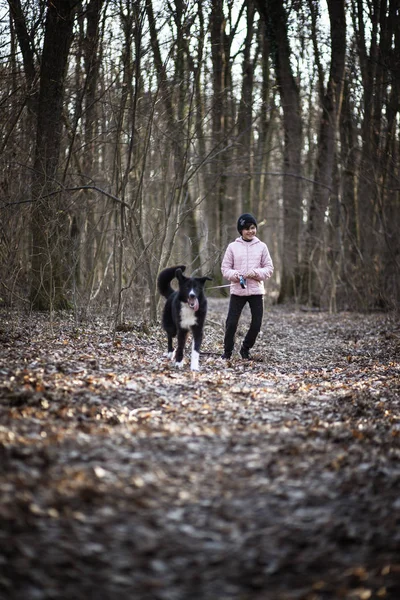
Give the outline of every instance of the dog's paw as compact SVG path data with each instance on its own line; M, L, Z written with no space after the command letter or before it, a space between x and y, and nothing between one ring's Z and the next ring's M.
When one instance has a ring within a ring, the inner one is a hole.
M178 362L175 362L175 367L179 368L180 370L183 367L184 363L183 359L182 361Z

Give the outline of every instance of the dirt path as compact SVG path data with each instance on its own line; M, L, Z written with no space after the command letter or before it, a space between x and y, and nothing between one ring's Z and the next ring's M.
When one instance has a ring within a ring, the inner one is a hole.
M219 359L227 301L211 300L200 373L192 375L187 366L178 372L164 357L165 339L159 328L133 322L113 340L109 325L99 318L78 327L67 317L50 324L46 315L25 316L4 311L0 316L0 600L250 600L399 599L400 593L400 329L396 315L312 314L274 308L267 311L260 340L250 363L236 358L227 364ZM245 332L245 318L238 335Z

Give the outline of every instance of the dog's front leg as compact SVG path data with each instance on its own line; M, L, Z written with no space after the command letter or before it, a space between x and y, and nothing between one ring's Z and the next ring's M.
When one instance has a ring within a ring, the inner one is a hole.
M177 347L175 357L175 364L178 368L183 366L183 357L185 346L186 340L188 333L188 331L183 329L178 332L177 341Z
M199 363L200 349L202 341L202 336L200 328L192 328L193 338L192 348L191 361L191 371L199 371Z
M194 339L192 344L191 363L191 370L194 371L198 371L199 369L199 353L195 348L195 344Z

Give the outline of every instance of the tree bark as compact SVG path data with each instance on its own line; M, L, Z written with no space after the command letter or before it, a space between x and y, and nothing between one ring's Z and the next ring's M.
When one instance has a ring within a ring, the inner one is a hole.
M65 295L66 257L63 253L67 231L66 215L62 207L61 194L52 195L58 187L57 177L62 133L62 115L64 96L64 81L71 42L76 2L72 1L54 0L48 6L45 28L44 44L41 64L34 169L32 187L32 219L31 223L32 243L32 275L30 296L33 309L42 310L65 308L69 305Z
M266 24L267 34L270 40L278 87L282 102L284 129L284 154L283 169L284 173L283 188L283 226L284 230L281 285L278 302L297 298L297 289L299 250L299 240L301 216L301 160L302 132L299 90L291 68L287 18L283 0L257 0L256 4L260 13Z
M303 272L303 279L302 300L314 306L320 306L324 278L322 264L325 259L325 236L326 232L325 219L331 193L335 157L336 139L342 101L346 48L346 29L345 6L344 0L328 0L328 4L331 29L331 63L329 79L325 95L322 100L322 111L319 135L317 160L314 177L315 182L311 202L307 230Z
M247 5L247 12L246 19L247 23L246 32L244 43L242 69L242 87L239 108L237 130L238 130L237 151L237 165L240 169L245 177L241 187L241 205L240 210L244 212L255 212L254 183L254 178L253 174L254 166L253 137L253 101L254 73L259 54L259 49L257 46L252 59L251 54L252 46L254 39L254 20L255 14L254 3L250 1Z

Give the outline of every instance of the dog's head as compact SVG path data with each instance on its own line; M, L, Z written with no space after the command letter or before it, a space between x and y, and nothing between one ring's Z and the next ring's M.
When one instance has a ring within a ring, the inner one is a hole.
M187 303L190 308L196 312L199 308L199 301L204 293L204 285L207 280L212 280L209 276L201 277L187 277L183 275L182 271L179 267L176 271L176 277L179 283L179 297L181 301Z

